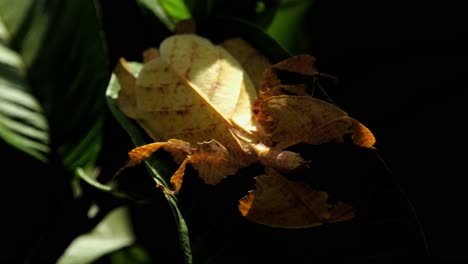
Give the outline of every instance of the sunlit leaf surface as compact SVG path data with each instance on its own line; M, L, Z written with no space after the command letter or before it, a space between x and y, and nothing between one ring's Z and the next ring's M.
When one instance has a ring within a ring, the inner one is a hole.
M136 241L131 227L131 223L128 217L128 209L124 207L120 207L115 209L111 212L91 231L76 238L70 245L60 258L57 263L62 264L84 264L91 263L108 253L131 245Z

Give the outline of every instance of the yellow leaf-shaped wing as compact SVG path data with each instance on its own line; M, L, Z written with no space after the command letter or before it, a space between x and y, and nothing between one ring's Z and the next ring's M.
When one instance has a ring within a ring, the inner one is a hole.
M249 76L245 74L240 63L223 48L215 45L208 40L199 36L192 34L182 34L180 35L175 35L165 39L160 46L160 50L161 58L165 59L174 69L177 73L185 79L222 114L229 119L235 111L237 107L243 85L249 90L245 91L251 96L255 97L256 93L250 94L255 90L252 86Z
M179 75L192 84L192 87L198 90L201 96L203 96L214 105L221 114L231 114L235 108L240 91L242 76L241 72L231 68L229 63L222 59L221 55L217 48L207 39L191 34L181 34L166 38L160 45L161 58L168 62ZM226 100L226 98L232 98L235 100ZM224 101L222 105L220 100Z
M208 101L188 82L175 71L174 68L161 58L157 58L146 63L139 74L136 84L136 103L139 113L137 121L147 132L154 140L158 139L167 140L173 138L181 139L195 145L197 143L212 139L216 139L228 149L236 158L241 164L249 159L236 140L230 136L232 127L229 121Z
M265 57L257 50L244 40L240 38L230 38L223 41L221 45L241 64L245 71L251 79L254 86L257 91L260 89L260 84L262 77L263 72L272 65L266 57Z
M259 130L258 124L252 114L252 106L254 103L260 88L260 84L262 77L263 71L271 65L268 59L265 57L247 42L240 38L231 38L222 42L221 45L233 58L239 62L243 70L243 74L250 78L243 78L244 82L240 92L238 103L234 112L231 118L240 126L244 128L244 130L255 132Z
M153 139L160 139L167 140L171 138L178 138L193 143L203 139L203 134L211 132L223 120L216 111L210 109L210 105L202 98L187 84L185 80L178 75L167 62L161 59L154 59L145 64L139 74L136 84L136 95L135 99L139 115L137 121Z
M127 62L124 58L120 58L115 67L113 71L119 83L121 88L118 96L116 100L119 107L122 112L127 116L131 118L136 118L138 115L135 98L136 81L136 77L132 74L128 66Z
M327 203L328 197L327 192L317 191L314 190L304 183L300 182L290 181L271 168L266 168L267 175L256 176L256 189L240 200L239 205L239 209L242 215L248 219L254 222L274 227L289 228L300 228L317 226L329 222L344 221L354 218L354 213L352 207L342 202L331 204Z

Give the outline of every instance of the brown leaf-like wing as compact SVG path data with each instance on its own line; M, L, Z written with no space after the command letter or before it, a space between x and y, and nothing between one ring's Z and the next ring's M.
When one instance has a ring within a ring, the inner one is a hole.
M319 73L315 65L316 60L313 56L306 54L301 54L287 59L272 65L272 68L275 69L287 71L297 73L303 75L309 76L313 76Z
M346 134L350 134L354 143L359 146L370 147L375 143L375 139L371 132L363 125L356 120L348 116L347 113L327 102L308 96L296 96L278 95L257 101L257 116L260 122L270 137L272 141L277 143L276 147L284 149L285 148L298 143L319 144L327 142L343 142Z
M266 97L272 96L279 95L283 94L281 90L283 89L294 95L304 95L305 91L305 87L302 85L284 85L278 76L278 71L283 71L295 73L300 75L309 76L315 76L319 73L315 66L316 59L310 55L304 54L302 55L298 55L277 63L268 68L263 72L261 81L260 86L261 96Z
M239 205L239 209L242 215L251 221L273 227L290 228L301 228L317 226L329 222L344 221L352 219L354 215L352 207L342 202L331 204L327 203L328 196L326 192L318 191L314 190L304 183L300 182L290 181L271 168L266 168L266 175L256 176L256 189L240 200Z

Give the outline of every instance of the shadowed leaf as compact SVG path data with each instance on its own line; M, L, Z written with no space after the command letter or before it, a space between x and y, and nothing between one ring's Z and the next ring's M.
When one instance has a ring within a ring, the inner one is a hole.
M7 143L29 154L42 161L46 161L49 150L49 133L48 124L41 106L35 97L31 92L26 80L23 61L19 55L5 45L7 32L0 19L0 27L5 30L0 38L0 137Z
M344 221L352 219L355 216L351 206L341 202L330 204L327 202L328 196L326 192L318 191L314 190L305 183L291 181L272 169L266 169L266 175L256 176L256 189L240 200L239 209L242 215L255 222L275 227L290 228L301 228L317 226L329 222Z
M102 138L101 129L105 104L104 92L110 75L105 47L101 32L99 12L98 6L94 0L88 0L76 2L55 0L43 1L34 1L18 4L19 1L5 0L0 2L0 17L4 18L5 26L10 32L9 45L19 54L27 71L24 77L33 93L42 106L50 127L50 137L53 144L52 148L57 151L68 169L73 171L78 167L86 167L93 166L99 152Z

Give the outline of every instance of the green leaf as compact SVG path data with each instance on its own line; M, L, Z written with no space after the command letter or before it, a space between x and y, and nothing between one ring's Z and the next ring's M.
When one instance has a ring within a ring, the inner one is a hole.
M106 108L104 95L106 86L110 76L110 70L100 24L99 7L94 0L74 1L48 0L26 1L0 0L0 17L4 18L6 29L11 33L9 42L12 48L18 52L22 59L27 70L27 80L32 91L42 105L50 127L51 148L59 153L71 172L77 167L86 167L94 164L101 142L101 125Z
M185 2L192 15L192 16L196 21L201 20L209 18L213 13L213 9L215 2L215 0L186 0L183 2Z
M138 0L138 4L139 4L144 7L151 11L161 22L165 24L168 29L173 30L175 25L175 18L169 13L167 8L164 8L164 7L160 1L154 0Z
M111 186L98 182L95 178L91 176L89 172L87 172L82 168L77 168L76 173L76 174L82 181L95 189L100 191L100 192L109 194L117 198L130 201L137 202L146 202L149 200L140 197L142 196L137 194L133 195L132 193L117 190ZM81 190L80 186L76 187L79 188L76 192L81 192Z
M128 210L124 207L119 207L110 212L93 230L78 237L73 241L57 262L59 264L84 264L91 263L103 256L109 253L134 244L135 238L131 227L131 223L128 216Z
M136 244L117 251L113 253L110 254L110 263L113 264L125 264L129 263L136 264L149 264L154 263L148 253L140 246Z
M147 136L144 133L134 122L126 117L119 109L116 103L116 99L120 90L120 86L115 75L113 73L106 92L108 106L114 117L126 131L132 140L135 146L138 146L150 143ZM192 259L188 229L187 225L179 209L178 202L174 195L164 194L171 208L174 219L178 228L179 238L180 244L187 264L192 263ZM169 182L170 173L166 164L167 161L159 159L154 155L145 161L145 166L158 184L161 184L170 189ZM142 66L139 62L129 62L130 69L135 74L139 72Z
M308 43L305 37L304 26L304 20L308 10L313 1L305 0L282 0L280 5L271 23L267 29L267 33L271 36L286 49L293 54L298 54L304 52Z
M267 28L270 24L277 10L280 0L266 0L262 1L254 0L234 1L214 0L185 0L188 9L194 19L198 21L207 20L217 17L230 17L244 20L263 28ZM160 1L165 2L167 1Z
M179 21L182 20L188 19L192 17L190 12L183 0L159 0L160 5L162 6L167 13L171 19L172 23L174 24ZM142 1L149 1L147 0L139 0Z
M25 79L24 65L20 56L5 45L8 36L8 32L0 19L0 138L9 144L29 154L42 161L46 161L49 150L49 133L48 124L41 106L31 91Z
M197 34L205 37L216 43L228 38L235 37L240 37L247 41L257 49L274 63L286 59L292 55L284 49L280 44L260 27L248 21L242 19L231 17L215 17L210 19L197 22Z

